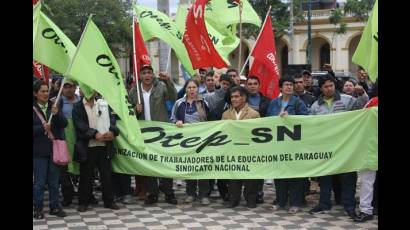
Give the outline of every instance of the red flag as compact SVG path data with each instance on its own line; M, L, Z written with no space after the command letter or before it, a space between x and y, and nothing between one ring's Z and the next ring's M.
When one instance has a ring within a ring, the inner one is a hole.
M39 0L33 0L33 6L36 5Z
M49 79L49 71L47 67L48 66L42 65L43 64L37 62L33 60L33 74L38 78L43 80L48 83Z
M204 18L205 8L205 4L210 0L196 0L196 1L189 10L186 21L186 26L185 33L183 38L183 42L188 52L193 68L197 69L205 67L213 67L220 68L227 67L227 65L221 57L214 47L212 42L209 37L208 33L206 29Z
M141 66L144 65L149 65L151 64L149 56L146 48L140 31L138 22L135 20L133 21L134 43L133 42L134 48L133 61L134 79L133 84L137 83L136 82L136 78L137 74L139 77L139 71ZM140 77L137 78L140 79Z
M248 75L252 75L258 77L260 81L260 92L264 95L272 99L277 97L280 93L279 84L279 70L276 59L276 50L275 45L274 34L270 18L269 13L265 19L264 25L260 33L259 37L251 54L254 58L253 63Z

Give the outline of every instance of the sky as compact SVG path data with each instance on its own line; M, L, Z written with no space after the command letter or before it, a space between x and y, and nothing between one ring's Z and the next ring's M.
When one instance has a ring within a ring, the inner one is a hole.
M153 8L157 9L157 0L137 0L137 4L142 5ZM169 0L170 9L170 13L176 13L179 0Z

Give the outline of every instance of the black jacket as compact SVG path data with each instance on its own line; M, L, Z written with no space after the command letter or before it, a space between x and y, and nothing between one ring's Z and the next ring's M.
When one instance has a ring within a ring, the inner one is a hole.
M94 139L98 131L95 129L89 127L89 122L87 114L82 100L81 100L73 105L72 117L77 139L74 148L74 153L73 160L81 163L86 161L89 141L90 139ZM112 111L110 107L109 108L110 122L110 126L109 130L113 132L114 136L119 136L119 130L116 126L116 121L117 117ZM112 141L106 141L106 157L111 160L114 155L114 147Z
M266 97L261 94L260 93L261 99L259 105L259 111L258 111L260 115L260 117L265 117L267 112L267 110L271 100L267 97Z
M41 120L33 108L33 158L44 157L52 157L53 148L52 150L53 145L52 142L45 133ZM68 123L60 109L57 114L52 116L51 125L51 131L56 139L64 139L64 129ZM45 118L44 115L45 115L39 107L36 101L34 99L33 105L37 110L42 115L47 123L49 116L50 118L52 102L49 101L47 110Z

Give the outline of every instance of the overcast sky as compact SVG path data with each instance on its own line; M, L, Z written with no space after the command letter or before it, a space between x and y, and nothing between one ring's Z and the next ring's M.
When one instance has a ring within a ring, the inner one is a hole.
M137 0L137 4L142 5L153 8L157 9L157 0ZM170 13L176 13L177 9L177 6L179 2L179 0L169 0L170 8Z

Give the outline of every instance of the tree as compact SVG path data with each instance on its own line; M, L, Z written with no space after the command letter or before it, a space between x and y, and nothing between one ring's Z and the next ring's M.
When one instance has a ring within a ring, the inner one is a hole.
M344 6L344 14L351 13L360 21L367 21L368 18L375 2L375 0L347 0L346 4Z
M286 34L290 24L290 12L289 14L290 2L284 2L281 0L249 0L249 2L260 17L263 21L269 7L272 6L271 11L271 17L273 29L275 30L275 37L279 38ZM260 29L254 25L250 24L243 24L243 30L244 30L243 34L248 37L253 37L256 39ZM295 21L304 21L303 11L301 9L301 4L302 0L294 0L294 17Z
M130 55L132 44L132 28L131 30L132 20L131 16L126 11L132 7L126 2L119 0L43 0L42 3L43 4L42 11L61 28L64 33L72 40L74 44L77 44L86 25L89 15L93 14L92 20L96 24L103 34L108 44L116 57L125 57Z

